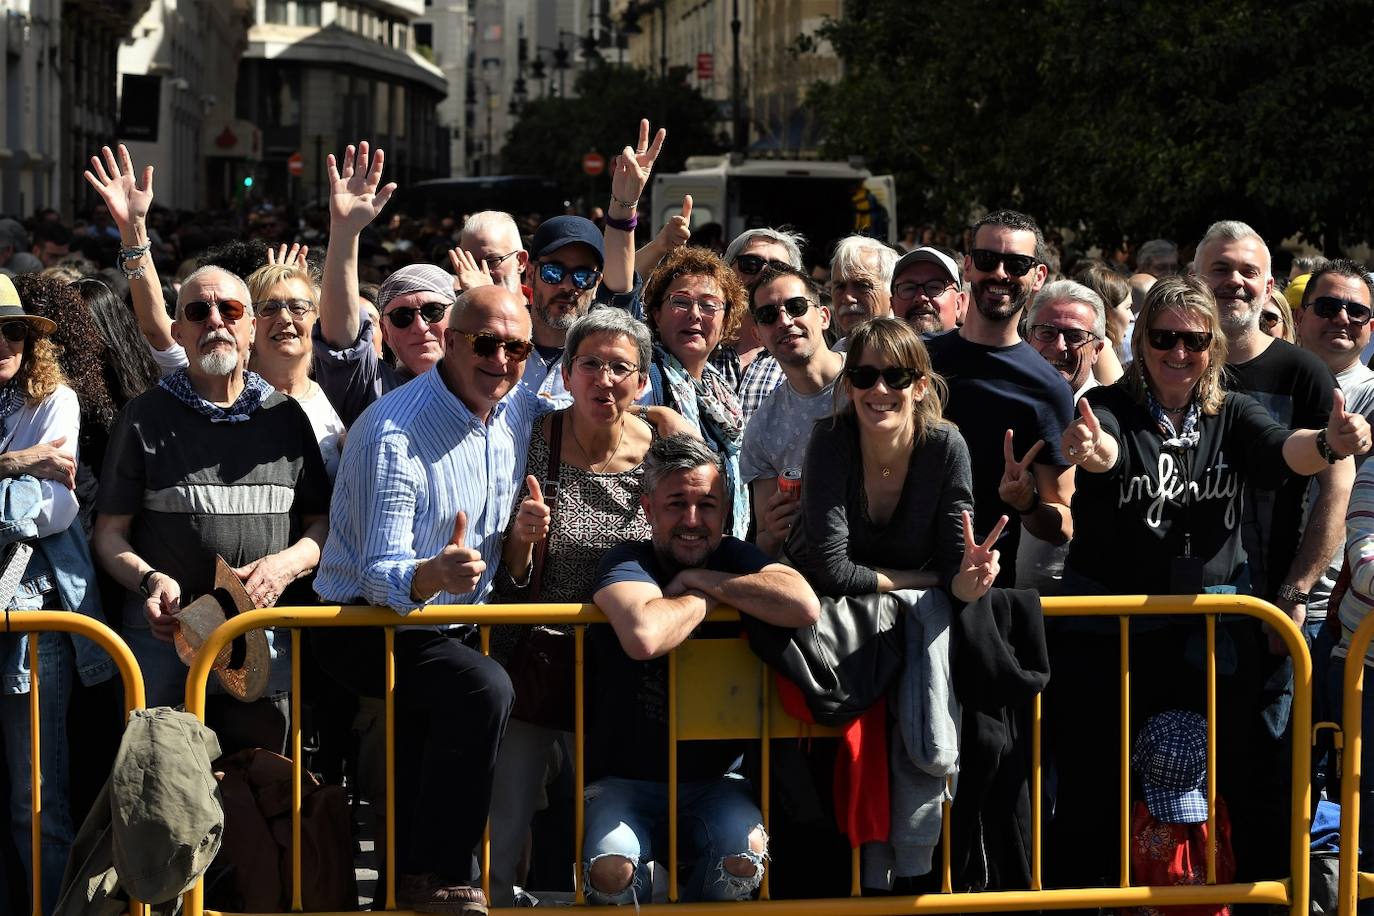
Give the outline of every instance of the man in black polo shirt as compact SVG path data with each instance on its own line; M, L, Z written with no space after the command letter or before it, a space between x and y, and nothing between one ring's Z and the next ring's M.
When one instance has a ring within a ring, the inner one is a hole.
M1050 544L1063 544L1073 533L1069 506L1073 490L1073 469L1059 453L1060 436L1074 415L1071 389L1057 371L1018 334L1018 319L1048 275L1040 254L1045 245L1038 226L1028 215L1004 209L985 216L974 227L972 252L965 259L965 274L972 286L972 304L961 327L926 341L934 368L950 386L945 416L959 427L968 447L972 468L976 537L985 538L1003 514L1021 518L1024 528ZM1021 525L1007 525L997 545L1002 555L997 586L1013 586ZM1044 442L1029 467L1030 487L1016 484L1023 468L1005 459L1005 437L1010 429L1015 456L1022 461L1038 439Z

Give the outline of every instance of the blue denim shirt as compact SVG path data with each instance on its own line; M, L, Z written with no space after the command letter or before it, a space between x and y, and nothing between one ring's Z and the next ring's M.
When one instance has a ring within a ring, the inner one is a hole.
M81 524L73 523L67 529L33 541L34 550L10 609L18 611L43 609L55 593L57 606L47 608L79 612L104 623L91 555ZM0 479L0 546L37 535L35 522L42 498L39 482L30 475ZM30 682L27 633L6 633L0 635L0 694L28 693ZM89 685L107 680L115 673L114 663L101 647L86 638L72 635L77 671L83 683Z

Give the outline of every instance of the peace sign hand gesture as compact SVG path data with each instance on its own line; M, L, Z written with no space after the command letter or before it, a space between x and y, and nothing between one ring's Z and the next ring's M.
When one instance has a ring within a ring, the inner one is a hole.
M1038 494L1033 475L1028 471L1036 456L1045 444L1043 439L1037 440L1026 453L1021 460L1017 461L1013 448L1013 430L1007 429L1004 438L1004 473L998 488L999 497L1019 513L1024 515L1032 511L1038 502Z
M649 141L650 123L646 118L640 121L638 141L634 148L626 146L613 162L612 171L612 198L627 204L638 201L643 192L666 137L666 130L661 128L656 132L651 145Z
M347 145L341 168L332 152L327 156L327 168L330 187L330 208L331 224L357 235L379 215L397 187L394 182L379 188L384 165L384 151L380 148L370 151L368 141L362 140L357 147Z
M970 514L966 509L962 514L964 542L964 552L959 571L953 579L951 590L958 600L967 603L972 602L982 597L990 588L1000 572L1000 551L993 548L1008 522L1008 516L1002 515L986 540L980 545L975 538Z

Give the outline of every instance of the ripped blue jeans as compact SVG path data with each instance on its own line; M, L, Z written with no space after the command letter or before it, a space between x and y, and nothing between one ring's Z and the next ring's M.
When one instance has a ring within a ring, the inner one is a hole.
M584 885L588 902L595 904L649 903L652 891L647 863L654 859L667 866L668 787L666 783L606 777L585 789ZM729 901L750 899L760 884L767 852L753 852L749 835L757 829L762 834L762 815L752 798L749 781L735 775L712 780L678 784L680 856L692 865L691 875L680 891L683 901ZM622 856L634 864L634 876L627 887L613 892L596 888L589 878L592 865L604 856ZM725 868L725 859L738 856L755 864L753 876L740 877Z

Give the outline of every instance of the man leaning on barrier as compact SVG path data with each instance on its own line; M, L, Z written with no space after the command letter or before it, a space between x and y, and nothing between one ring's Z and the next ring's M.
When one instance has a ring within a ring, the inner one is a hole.
M651 897L648 860L663 862L667 847L668 797L667 653L692 636L714 604L721 603L783 627L808 626L818 618L819 602L803 578L790 568L773 562L751 544L722 535L728 505L720 460L700 439L671 435L654 443L645 461L643 507L651 527L652 541L627 543L609 552L601 564L594 599L612 626L590 629L591 668L588 693L587 787L584 862L588 900L594 903L638 903ZM683 744L678 751L679 808L693 871L682 896L688 900L747 900L761 883L767 840L747 780L731 770L741 750L737 742ZM723 624L706 627L735 635L738 625Z
M530 315L520 295L490 284L465 292L444 318L444 355L430 370L372 403L353 426L339 471L331 514L334 532L325 549L315 587L327 603L385 605L403 615L431 605L485 602L498 566L502 540L523 474L532 423L549 406L520 383L524 360L532 349ZM396 635L397 899L404 906L427 912L485 912L485 897L473 882L473 854L488 816L496 754L513 702L512 682L499 664L476 650L470 626L424 625L399 628ZM364 696L382 696L382 630L321 629L309 634L323 668L345 686Z

